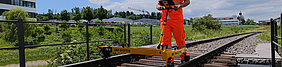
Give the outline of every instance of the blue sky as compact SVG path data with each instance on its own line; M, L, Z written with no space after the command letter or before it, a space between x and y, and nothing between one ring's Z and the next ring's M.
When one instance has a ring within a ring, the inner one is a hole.
M256 20L256 21L261 20L267 20L270 18L275 18L279 16L282 11L282 0L190 0L191 4L187 7L184 8L184 17L200 17L208 14L212 14L215 17L225 17L235 15L237 15L240 11L244 13L245 18L250 18ZM129 7L147 10L150 12L158 12L155 8L155 4L156 4L158 0L37 0L37 12L40 13L47 13L47 9L52 9L56 11L57 13L65 9L69 11L74 7L80 7L90 6L96 8L97 8L101 5L103 5L106 9L116 11L132 11L127 8ZM138 14L139 12L133 11L134 12Z

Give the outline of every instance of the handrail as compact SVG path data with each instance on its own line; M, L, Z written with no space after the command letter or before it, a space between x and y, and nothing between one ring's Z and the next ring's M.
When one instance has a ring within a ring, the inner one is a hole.
M272 65L272 67L276 67L275 52L276 51L277 53L279 49L278 48L279 46L281 51L282 49L281 44L278 44L278 39L281 39L282 37L278 37L277 30L278 30L277 27L278 27L277 24L277 20L279 20L278 18L274 19L272 18L270 19L271 25L271 55L272 61L271 59ZM282 14L281 12L280 18L280 26L282 26L282 22L281 24L282 18ZM281 29L280 30L282 31L282 27L280 27ZM282 35L282 33L279 34ZM282 39L281 42L282 44ZM281 54L282 56L282 53Z
M276 46L281 47L282 47L282 46L274 41L271 42L274 43Z
M25 48L32 48L46 46L51 46L64 45L77 44L81 44L86 43L87 47L87 60L91 60L88 58L90 57L89 52L89 43L102 42L111 41L124 40L125 43L129 46L130 46L130 39L133 38L150 37L151 41L150 44L154 43L152 41L152 37L153 39L152 32L152 25L139 25L123 24L113 24L97 23L90 23L86 22L80 23L73 23L61 22L57 22L41 21L25 21L21 19L17 20L0 20L0 24L2 22L6 22L10 23L12 22L16 22L17 24L18 30L17 28L18 34L18 40L19 46L11 47L0 48L0 50L18 49L19 49L20 63L20 67L25 67ZM24 38L23 31L24 33L23 28L24 30L23 25L25 23L42 23L59 24L83 24L81 25L86 26L86 41L80 42L64 43L51 44L39 45L24 45ZM103 40L89 41L89 36L88 32L89 30L88 29L89 25L109 25L118 26L116 25L124 26L124 37L121 39L117 39ZM132 37L130 37L131 35L130 30L130 26L143 26L150 27L150 31L149 35L151 36ZM126 28L127 26L127 30ZM127 32L129 33L126 33ZM127 42L129 43L126 43Z

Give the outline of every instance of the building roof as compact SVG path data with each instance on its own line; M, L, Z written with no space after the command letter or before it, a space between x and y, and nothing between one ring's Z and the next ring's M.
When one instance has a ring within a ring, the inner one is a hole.
M116 17L112 17L114 18L104 19L102 20L105 22L119 22L132 23L133 21L133 20L122 18Z
M143 18L144 19L139 19L134 21L146 20L150 20L159 21L155 19L151 19Z

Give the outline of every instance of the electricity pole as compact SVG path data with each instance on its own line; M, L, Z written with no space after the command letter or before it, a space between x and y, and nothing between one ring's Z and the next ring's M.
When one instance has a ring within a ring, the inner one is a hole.
M240 10L239 16L237 18L239 21L240 29L240 33L242 33L242 23L244 19L244 18L241 11Z

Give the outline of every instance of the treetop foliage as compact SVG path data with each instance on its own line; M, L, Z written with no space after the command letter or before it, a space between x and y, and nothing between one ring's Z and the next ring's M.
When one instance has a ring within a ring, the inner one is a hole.
M15 22L9 22L5 23L1 23L1 27L2 31L3 31L1 35L2 35L3 40L5 40L5 41L10 43L14 45L18 45L17 42L18 33L17 32L17 23ZM40 36L42 29L36 28L38 27L35 27L39 25L35 24L24 23L24 37L26 37L27 38L25 42L27 42L24 44L28 44L35 43L41 39L37 38L32 38L35 37L43 37L41 36ZM2 16L6 17L5 20L16 20L20 19L32 21L32 19L26 19L29 17L28 12L27 12L20 8L14 8L16 9L11 9L8 11L4 12Z
M209 14L209 15L201 17L202 18L193 19L195 20L192 25L193 30L201 31L205 31L206 29L219 30L221 27L221 23L220 25L219 21L215 20L213 20L213 18L211 14Z
M6 12L4 12L2 16L5 16L5 20L14 20L23 19L24 20L29 17L28 13L23 10L24 9L18 8L14 8L16 9L10 9L10 11Z
M162 14L163 13L157 12L152 12L149 14L134 14L134 13L129 11L125 11L115 12L113 14L112 10L107 10L101 6L101 7L96 9L89 6L81 8L75 7L72 10L71 8L71 12L67 12L66 10L61 11L61 13L54 13L54 11L50 9L49 8L47 14L39 14L36 16L37 20L41 21L56 20L66 20L66 21L70 20L74 20L78 22L78 21L82 19L90 21L90 20L95 19L97 18L101 20L110 18L114 17L118 17L123 18L134 20L145 18L154 19L160 19Z

